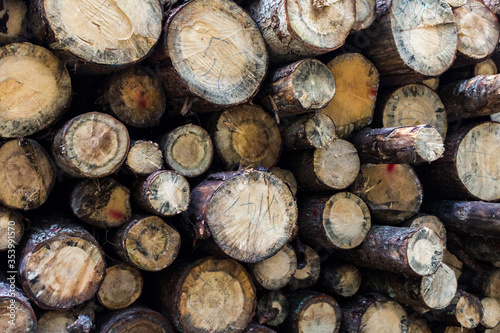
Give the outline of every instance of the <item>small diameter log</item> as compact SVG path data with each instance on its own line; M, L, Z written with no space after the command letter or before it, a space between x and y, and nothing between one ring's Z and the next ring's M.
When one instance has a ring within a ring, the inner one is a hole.
M442 242L434 232L425 227L411 228L387 226L372 226L361 246L342 253L344 253L348 259L357 265L371 268L385 270L397 273L403 273L413 276L421 276L430 275L436 272L440 265L443 255L443 247Z
M298 219L299 231L302 240L309 244L320 245L325 248L342 249L351 249L361 244L371 227L371 218L369 210L366 204L357 196L348 192L341 192L331 196L309 196L299 201L299 215Z
M35 333L70 333L68 327L72 325L78 319L77 315L73 309L66 311L49 311L45 313L39 318L36 329Z
M165 315L170 319L178 331L195 333L210 332L217 333L242 331L252 318L256 304L255 288L248 273L236 261L229 259L219 259L212 257L207 257L190 264L184 265L173 273L162 286L159 297L163 306Z
M369 57L380 72L382 83L393 85L399 85L411 83L432 76L438 76L447 70L454 61L457 44L457 29L455 25L455 21L451 7L445 2L430 2L426 0L421 0L411 3L411 10L407 9L409 4L407 0L394 0L385 16L380 19L381 31L371 42L368 52ZM427 15L430 11L433 15Z
M249 324L244 331L244 333L275 333L277 332L263 325L261 325L252 322L252 323Z
M285 245L281 250L271 257L260 262L251 265L250 271L256 282L259 285L265 289L270 290L278 290L285 286L296 272L297 268L297 258L294 249L289 245Z
M174 333L174 330L168 319L159 313L145 307L134 306L124 310L112 313L101 323L95 333L133 332L150 333Z
M31 37L29 33L29 24L27 14L27 5L21 0L3 0L3 3L0 7L0 45L4 45L12 43L24 41Z
M362 276L359 270L354 265L348 264L325 264L321 272L320 285L329 292L331 292L342 297L351 297L357 293L362 283Z
M0 148L0 170L2 170L0 177L0 202L6 206L15 209L29 210L38 208L46 201L53 188L55 181L55 170L53 162L45 150L36 141L29 139L16 139L4 143Z
M463 67L453 68L444 73L440 78L442 87L444 84L451 83L462 80L467 80L479 75L494 75L498 74L498 70L496 65L492 58L487 58L487 59L472 65L465 66Z
M359 157L355 148L350 142L340 139L336 139L319 149L298 151L287 154L284 165L288 166L295 176L300 190L341 190L346 188L352 184L356 178L359 172L360 164Z
M104 178L102 179L89 179L79 182L72 191L70 201L70 206L74 214L82 221L100 228L110 228L120 226L131 218L132 212L130 201L130 192L128 188L111 178Z
M403 164L363 164L360 173L351 188L351 192L357 195L367 204L370 209L372 216L379 221L386 224L397 224L419 212L422 201L422 186L415 172L409 165Z
M313 149L321 148L325 146L336 138L335 129L335 125L330 117L322 113L314 113L316 114L307 115L299 117L294 120L285 127L282 134L283 138L283 144L284 148L290 150Z
M426 227L431 230L435 232L437 236L441 239L443 246L446 247L447 238L446 235L446 230L444 225L439 219L439 218L433 215L428 215L419 213L415 216L404 222L401 226L408 227Z
M57 165L67 176L74 177L79 177L98 178L108 176L117 170L125 160L128 152L130 141L127 129L124 125L109 115L97 112L91 112L77 116L66 123L56 134L52 147L52 151Z
M294 196L297 194L297 182L292 172L288 170L282 169L278 167L273 167L268 171L272 174L277 177L281 180L286 184L288 185Z
M365 29L369 27L374 21L376 17L375 7L376 7L376 0L355 0L355 7L356 13L355 20L354 24L352 28L353 31L357 31Z
M375 333L379 332L396 333L403 333L408 332L408 320L406 312L398 303L380 294L369 294L365 296L360 295L351 300L349 303L342 307L343 317L341 332L346 333Z
M157 216L149 216L147 217L137 217L128 223L122 226L116 233L113 244L116 251L122 260L142 270L151 271L159 271L171 265L179 253L181 240L180 235L176 230Z
M341 310L336 300L332 297L328 295L316 292L304 290L293 293L288 296L290 307L290 311L286 321L287 321L288 332L299 333L308 333L325 332L338 333L342 322L342 315Z
M355 134L351 141L355 145L362 163L389 164L406 164L427 162L431 162L439 158L443 154L444 150L443 138L436 129L428 125L420 125L418 126L410 126L390 128L370 129L363 130Z
M163 169L163 155L158 143L146 140L138 140L130 142L130 147L124 165L126 166L127 170L138 176L146 176Z
M303 2L298 0L288 1L281 0L277 1L259 0L253 3L249 9L250 14L260 28L270 52L270 61L275 62L290 61L323 54L338 48L343 45L355 21L355 12L354 1L350 0L332 1L311 1Z
M195 177L200 175L207 171L211 164L213 159L214 151L212 141L207 131L201 127L191 124L177 127L177 128L163 136L159 142L163 155L168 166L175 171L186 177Z
M257 307L257 311L256 316L259 322L259 323L274 327L279 326L284 323L289 313L289 304L287 299L281 292L277 291L271 291L263 296L259 301Z
M70 102L72 93L70 76L63 63L53 54L45 48L28 43L13 43L0 48L0 72L2 73L0 85L0 133L0 137L6 138L25 137L48 127L57 121L66 110Z
M98 3L89 3L83 0L73 1L35 0L31 7L31 17L38 39L42 40L65 59L70 67L78 65L95 73L100 73L139 62L147 56L160 37L162 26L162 10L159 2L154 0L147 0L135 5L135 1L128 0L120 4L110 1L102 5Z
M255 105L241 105L229 109L223 112L218 118L213 135L213 139L216 151L221 160L227 167L232 168L242 165L249 166L269 168L273 167L277 162L280 154L282 142L278 126L273 118L262 109Z
M104 253L94 238L80 226L58 222L54 219L45 223L41 223L34 227L22 251L19 263L18 274L19 281L28 297L32 301L43 309L58 310L68 309L83 302L95 296L103 280L106 266L104 258Z
M173 216L179 214L187 209L189 204L189 199L190 193L189 184L185 178L176 172L168 170L160 170L139 181L136 185L133 194L135 201L140 208L152 214L163 216Z
M33 332L37 324L37 319L29 301L17 287L15 287L15 282L16 278L15 275L11 275L5 282L0 282L0 319L0 329L4 332L8 333L27 332Z
M500 299L493 297L485 297L481 299L481 304L483 308L483 316L480 322L482 328L490 328L490 329L494 328L500 324Z
M305 245L305 250L303 254L303 263L305 263L302 267L298 267L295 273L289 281L288 286L291 290L303 289L308 288L312 286L319 280L321 268L321 263L319 255L309 246Z
M309 112L324 108L331 100L335 93L335 79L330 69L318 60L314 59L304 59L280 68L269 74L271 80L261 88L259 99L263 107L279 116L290 116Z
M441 135L445 139L447 131L447 118L444 106L436 92L424 85L418 84L409 84L394 91L387 99L383 105L382 116L382 127L418 126L427 124L435 128Z
M341 138L345 138L355 131L359 130L371 123L373 116L379 83L379 74L376 67L362 55L357 53L349 53L338 56L328 63L328 66L334 75L336 84L336 93L332 100L322 111L332 119L336 126L336 134Z
M117 264L106 269L105 277L101 286L97 294L97 299L101 305L110 310L116 310L125 308L132 304L142 294L143 284L143 279L139 270L126 264Z
M164 90L161 83L157 77L152 75L146 68L139 66L122 71L117 72L110 76L103 94L99 97L98 101L104 109L114 115L121 121L127 125L140 128L152 127L158 124L166 108L166 98Z
M13 250L16 245L18 245L24 233L25 228L24 226L23 217L17 211L4 207L0 207L0 251L11 249Z
M489 58L475 64L473 67L473 75L470 77L474 76L481 75L493 75L498 74L498 69L495 62L490 58Z
M225 253L236 260L252 263L258 262L273 256L290 240L297 221L297 207L292 193L287 185L278 178L268 172L249 170L239 172L214 174L192 190L190 206L187 213L190 224L194 225L197 238L206 238L211 235L218 246Z
M441 310L432 310L431 313L437 320L446 324L459 326L471 329L478 326L483 316L483 308L480 300L476 297L467 292L458 289L451 303L447 307Z
M177 74L191 93L214 104L227 106L241 104L250 101L257 91L266 73L268 61L266 46L258 28L256 24L244 10L231 1L223 0L208 1L194 0L172 12L165 27L165 40L169 57Z

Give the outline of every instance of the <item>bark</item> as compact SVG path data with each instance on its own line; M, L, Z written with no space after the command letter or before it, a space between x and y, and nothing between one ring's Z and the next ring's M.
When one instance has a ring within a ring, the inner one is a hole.
M304 289L311 287L319 280L321 268L321 263L319 255L309 246L305 246L305 251L304 256L301 261L302 263L302 267L298 266L295 273L289 281L288 286L291 290Z
M483 308L480 300L476 297L462 290L458 290L455 296L449 305L445 308L441 310L432 310L431 313L436 319L444 323L471 329L478 326L483 316Z
M336 138L335 129L335 125L330 117L322 113L316 113L314 114L298 117L284 127L282 134L284 148L289 150L318 149L325 146Z
M167 318L162 315L161 314L143 306L134 306L124 310L115 312L108 315L107 318L103 318L96 332L99 333L125 332L134 331L148 333L158 332L159 333L173 333L175 332Z
M289 312L289 304L287 298L279 291L271 291L260 298L257 306L257 310L256 316L260 324L265 324L274 327L278 327L285 322Z

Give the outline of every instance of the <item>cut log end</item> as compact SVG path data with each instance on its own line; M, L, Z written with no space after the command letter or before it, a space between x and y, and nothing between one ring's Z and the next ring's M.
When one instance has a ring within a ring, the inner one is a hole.
M275 327L282 325L288 316L289 312L289 304L287 299L281 292L277 291L272 291L261 298L258 303L257 308L257 317L260 323Z
M162 169L163 169L163 155L157 143L145 140L139 140L132 143L131 144L125 163L128 169L133 173L140 176L146 176Z
M328 265L324 268L323 279L323 285L329 290L333 291L334 293L343 297L350 297L356 294L361 286L362 280L362 276L359 270L354 265L348 264L342 264L340 265L334 265L332 266Z
M125 308L132 304L142 293L143 283L142 277L138 269L125 264L118 264L107 268L104 280L97 294L98 301L106 308L112 310L116 310Z
M421 295L425 305L432 309L442 309L449 305L456 293L458 282L453 270L445 264L441 264L434 273L423 277L420 284Z
M138 306L134 306L124 310L115 312L109 315L100 325L97 331L101 333L130 332L153 333L175 333L168 319L160 314L148 308Z
M0 11L0 21L2 22L0 26L0 45L3 45L15 42L27 37L25 34L26 25L27 7L25 3L21 0L4 0L3 5Z
M462 327L469 328L474 328L478 326L483 316L483 308L481 302L474 296L468 293L463 293L456 305L455 314L456 318L458 322Z
M335 139L335 125L331 119L331 118L326 115L321 113L318 113L313 116L309 117L304 123L304 132L306 137L313 147L317 149L325 146L329 143Z
M433 128L422 128L418 133L416 137L416 151L418 154L424 161L431 162L441 157L444 152L443 138L437 130Z
M24 233L24 225L23 218L17 211L9 209L4 207L0 207L0 251L3 251L13 247L13 246L18 245Z
M381 332L394 333L399 333L406 332L408 329L407 315L405 310L396 302L388 300L388 301L377 302L369 306L362 316L360 328L362 328L362 332L371 333Z
M374 21L376 17L375 9L376 5L376 0L355 0L356 14L356 19L354 24L352 30L357 31L368 28Z
M326 332L338 332L341 324L341 311L339 305L331 296L325 295L318 295L312 297L301 306L299 314L296 320L297 330L293 332L307 333Z
M441 239L431 230L425 227L412 236L408 244L407 252L409 265L413 270L416 273L423 276L432 274L438 269L443 257L443 244Z
M297 259L294 249L289 245L284 245L286 246L271 257L262 261L252 265L252 274L259 285L268 290L276 290L280 289L286 285L295 273L297 268Z
M305 255L305 266L302 268L298 268L295 273L289 281L288 286L293 290L309 288L317 282L320 276L320 257L310 246L306 246Z
M321 62L315 59L309 59L300 64L295 71L292 80L293 95L296 96L301 108L308 110L320 109L326 106L332 99L335 93L335 80L330 70Z
M292 172L291 171L282 169L278 167L274 167L270 169L270 172L281 180L286 184L288 185L294 196L297 194L297 182Z
M483 316L480 323L487 328L494 328L500 324L500 301L498 298L490 297L486 297L480 300L483 308Z
M493 75L498 74L498 70L496 65L494 61L490 58L487 59L482 61L474 65L474 70L473 74L474 76L481 75Z
M69 310L64 312L58 311L51 311L47 312L41 316L38 322L36 332L39 333L52 333L57 332L66 333L68 332L67 328L75 322L78 318L74 311Z
M16 288L11 289L11 285L3 282L0 282L0 315L2 319L0 322L0 328L5 332L33 332L37 326L37 319L29 302L24 296L21 291Z

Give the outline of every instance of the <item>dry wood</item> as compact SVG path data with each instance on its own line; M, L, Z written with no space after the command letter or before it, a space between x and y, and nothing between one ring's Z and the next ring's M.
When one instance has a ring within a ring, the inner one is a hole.
M466 328L474 328L478 326L483 316L483 308L480 300L476 297L462 290L457 290L457 291L450 304L445 308L441 310L432 310L431 313L436 319L446 324L460 326Z
M130 219L132 212L130 201L130 192L128 188L111 178L105 178L101 179L89 179L81 181L76 185L71 194L70 203L71 208L76 217L85 222L100 228L105 228L118 227Z
M415 312L408 316L408 327L409 325L408 333L432 333L426 320L418 314Z
M443 138L437 130L429 125L421 125L417 126L410 126L390 128L370 129L363 130L355 134L351 141L355 145L362 163L401 164L406 164L427 162L431 162L441 157L444 151Z
M485 297L481 299L481 303L483 308L483 316L480 323L483 328L494 328L500 324L500 299L493 297Z
M443 246L446 247L447 238L446 235L446 230L444 225L439 219L439 218L433 215L429 215L420 213L415 216L404 222L401 226L410 227L426 227L435 232L437 236L441 239Z
M319 255L310 247L306 245L304 253L302 255L303 260L302 262L302 267L298 267L295 273L289 281L288 286L291 290L303 289L308 288L312 286L318 281L320 276L321 264Z
M55 169L52 160L44 149L36 141L29 139L16 139L4 143L0 148L0 169L3 173L0 177L0 201L6 206L15 209L29 210L38 208L46 201L53 188L55 181Z
M297 182L292 172L288 170L282 169L278 167L273 167L268 171L288 185L294 196L297 194Z
M134 306L123 310L112 313L101 323L95 333L135 332L146 333L173 333L175 332L167 318L156 312L148 308L140 306Z
M287 298L279 291L271 291L260 298L257 307L257 311L256 316L259 322L259 323L268 325L269 326L277 327L284 323L289 313L289 304Z
M65 111L71 100L71 81L69 75L62 62L53 54L45 48L28 43L13 43L0 48L0 101L0 137L7 138L23 137L37 132L51 125L60 118Z
M97 299L101 305L110 310L116 310L125 308L129 306L139 298L142 292L143 286L143 279L139 270L126 264L121 263L107 268L103 282L97 294Z
M5 207L0 207L0 252L9 249L14 249L14 246L18 245L24 233L25 227L24 228L23 216L16 211Z
M195 177L200 175L207 171L212 162L214 153L212 141L207 131L201 127L191 124L181 126L166 134L160 139L159 143L166 162L169 167L186 177Z
M35 332L38 333L70 333L68 327L74 323L78 318L76 313L72 309L65 311L49 311L45 313L39 318Z
M250 271L258 285L268 290L278 290L285 286L296 272L297 268L297 258L294 250L290 245L286 245L272 257L251 265Z
M57 132L52 145L52 151L57 165L67 176L74 177L83 177L96 178L108 176L117 170L125 160L128 152L130 141L127 129L124 125L111 116L97 112L90 112L78 116L65 123L65 125Z
M375 14L376 4L376 0L355 0L355 7L356 11L355 22L352 28L353 31L357 31L368 28L372 24L376 18L376 12Z
M322 287L326 289L326 290L342 297L351 297L357 293L362 283L362 275L355 265L347 264L332 263L330 264L325 264L321 272L320 283Z
M15 275L12 275L6 282L0 282L0 319L0 329L6 333L29 332L33 332L37 324L37 319L29 301L17 287L14 287L15 279Z
M3 3L0 7L0 45L3 45L28 40L28 28L27 5L21 0L3 0Z
M421 83L425 85L431 89L435 91L439 86L440 82L440 78L439 77L436 77L427 79L421 81Z
M348 192L341 192L331 196L309 196L303 199L299 200L299 215L298 220L300 237L303 241L309 244L320 245L325 248L344 249L351 249L361 244L371 227L371 218L369 210L366 204L357 196Z
M477 63L470 65L451 69L446 72L440 77L440 81L442 85L446 83L451 83L457 81L470 79L476 76L481 75L494 75L498 74L498 70L496 65L492 58L487 58L487 59Z
M124 164L131 173L140 176L146 176L162 169L163 169L163 155L158 144L156 142L145 140L131 141L128 154Z
M456 256L446 249L445 248L442 263L452 269L457 279L459 279L462 273L463 264Z
M322 111L332 119L336 126L336 133L341 138L346 138L352 133L370 124L372 120L379 83L379 73L373 64L360 54L356 53L349 53L338 56L328 63L328 66L334 75L336 84L336 93L332 100Z
M360 173L351 188L351 192L357 195L367 204L371 211L372 217L386 224L397 224L411 217L419 211L422 201L422 187L418 177L414 171L409 165L401 164L363 164Z
M473 73L474 74L469 77L480 75L493 75L498 74L498 70L495 62L490 58L489 58L475 64L473 67Z
M304 59L277 69L270 74L270 82L264 85L260 92L259 102L269 111L275 113L279 116L289 116L309 112L323 108L330 102L335 93L335 80L333 75L329 68L319 61L315 59Z
M330 117L322 113L316 113L314 114L298 117L288 124L285 127L282 133L283 139L283 145L285 149L293 150L322 148L336 138L335 129L335 125Z
M116 233L113 243L115 250L122 260L142 270L151 271L159 271L171 265L179 253L181 241L179 233L172 227L160 218L156 216L150 216L146 217L137 217L128 223L122 226Z
M496 122L500 123L500 113L495 113L491 115L490 116L491 120Z

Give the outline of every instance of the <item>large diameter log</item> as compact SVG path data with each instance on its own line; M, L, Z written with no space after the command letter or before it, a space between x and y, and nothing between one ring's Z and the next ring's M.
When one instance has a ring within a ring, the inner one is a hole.
M354 23L355 17L354 1L349 0L333 1L328 0L302 1L297 0L289 1L280 0L276 1L260 0L254 2L249 9L250 14L260 28L269 49L271 61L276 62L292 61L302 58L323 54L338 48L343 45Z
M431 162L439 158L443 154L444 150L443 138L436 129L428 125L420 125L418 126L410 126L390 128L372 129L366 129L359 132L353 137L351 141L355 146L358 151L362 163L401 164L406 164L427 162Z
M351 297L357 293L362 283L362 277L361 273L355 265L347 264L331 263L333 264L325 264L321 271L320 284L326 290L342 297Z
M419 179L414 171L409 165L403 164L363 164L357 178L354 182L351 188L351 192L359 196L369 207L372 215L375 219L385 224L397 224L409 218L418 212L422 203L422 186Z
M334 75L336 84L336 93L332 100L322 111L332 119L336 126L336 134L341 138L345 138L355 131L360 129L370 124L372 120L379 83L379 74L376 67L362 55L357 53L349 53L338 56L328 63L328 66Z
M48 127L57 121L66 110L70 102L72 93L70 76L63 63L53 54L43 47L27 43L13 43L0 48L0 101L0 137L6 138L25 137Z
M439 267L443 256L443 247L442 242L434 232L425 227L413 228L386 226L372 226L365 239L359 247L343 252L348 259L357 265L371 268L378 269L415 276L424 276L434 274Z
M22 250L19 263L18 274L19 281L29 299L42 308L56 310L68 309L93 297L98 290L104 277L105 267L104 253L94 238L80 226L58 222L54 219L48 223L41 223L34 228Z
M341 192L331 196L308 197L299 201L299 215L298 219L299 231L302 240L309 244L320 245L325 248L344 249L349 249L358 246L363 240L371 227L371 218L369 210L366 204L357 196L348 192Z
M110 314L107 318L102 321L96 331L98 333L132 332L151 333L174 333L174 330L168 319L159 313L145 307L139 306L135 306L127 309Z
M260 93L260 102L268 111L276 113L279 116L287 116L310 112L315 110L324 108L331 100L335 93L335 79L330 69L318 60L314 59L303 59L278 69L270 74L270 82L263 86Z
M29 301L17 287L15 287L15 282L16 278L15 275L10 275L6 281L0 283L0 319L0 328L4 332L8 333L27 332L33 332L37 324L37 320L32 307Z
M309 115L298 117L288 124L285 127L282 134L283 138L283 144L284 148L289 150L312 149L322 148L336 138L335 129L335 125L330 117L322 113L319 112Z
M255 288L249 275L240 264L230 259L219 259L212 257L206 257L177 269L166 281L162 286L158 296L162 304L164 313L172 322L178 331L194 333L211 332L217 333L228 332L241 332L250 321L253 315L256 304Z
M29 139L19 139L6 142L0 147L0 169L2 173L0 177L0 201L6 206L15 209L29 210L38 208L46 201L54 186L56 173L54 165L51 159L43 147L33 140Z
M97 294L97 299L101 305L110 310L116 310L125 308L129 306L141 296L143 288L143 277L138 269L124 263L120 263L106 269L105 277L101 285Z
M124 125L111 116L97 112L91 112L77 116L69 121L57 132L52 145L52 151L57 165L67 176L81 178L85 177L94 178L98 178L108 176L117 170L125 160L129 147L130 141L127 129Z
M131 142L128 154L124 164L126 166L127 170L138 176L146 176L163 169L163 155L157 142L145 140L137 140Z
M264 324L275 327L279 326L284 323L289 313L289 304L287 298L279 291L271 291L260 298L260 299L257 305L256 316L260 324Z
M14 250L15 246L18 245L24 233L25 227L23 222L24 218L15 210L4 207L0 207L0 251L8 250L9 249Z
M0 20L1 24L0 29L0 45L4 45L17 42L21 42L31 37L28 28L29 26L27 14L27 5L21 0L4 0L2 5L0 7Z
M445 308L441 310L432 310L431 313L436 319L446 324L459 326L470 329L478 326L483 316L483 308L480 300L469 293L458 289L450 304Z
M268 60L265 43L256 24L245 11L231 1L225 0L208 1L204 0L194 0L172 12L164 29L166 33L166 44L169 57L178 75L191 93L217 105L234 105L248 102L256 93L266 73Z
M309 246L305 245L304 251L300 254L302 258L301 263L303 267L298 267L295 273L291 278L288 285L291 290L303 289L312 287L318 281L320 277L321 265L321 261L319 255Z
M293 248L287 244L279 251L276 254L269 258L251 265L250 271L257 284L268 290L278 290L285 286L296 272L297 268L297 257Z
M292 193L287 185L270 173L252 170L242 171L242 172L214 174L191 191L191 202L187 213L191 223L195 226L198 237L206 237L210 235L223 252L231 257L240 261L253 263L261 261L270 257L276 253L290 240L297 221L297 207ZM200 229L206 235L200 235Z

